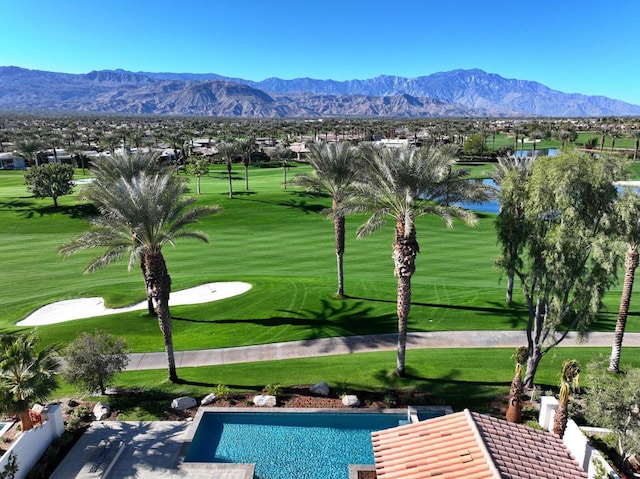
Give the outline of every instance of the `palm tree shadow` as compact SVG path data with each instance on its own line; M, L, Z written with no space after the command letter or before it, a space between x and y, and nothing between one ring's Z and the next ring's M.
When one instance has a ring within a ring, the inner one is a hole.
M264 318L240 319L233 318L204 320L199 320L180 317L172 317L174 321L201 323L213 326L221 324L253 324L266 327L292 326L302 329L306 332L306 339L315 339L327 337L350 336L387 333L395 328L396 320L395 314L381 314L377 312L374 306L362 301L340 300L333 300L321 299L317 309L289 310L278 310L281 315ZM362 318L368 318L364 322Z
M326 205L313 203L308 203L305 198L321 198L328 197L327 194L302 191L289 191L290 199L284 201L280 201L258 200L254 199L250 200L261 203L298 209L306 214L313 213L321 213L328 208Z
M494 307L488 307L448 304L432 303L412 301L410 306L439 309L445 309L465 311L475 312L495 316L509 316L511 325L515 327L522 325L527 321L528 315L528 309L524 306L512 303L511 307L502 307L496 302ZM396 304L396 300L391 300L371 298L365 298L353 296L349 296L349 298L370 302L378 302L392 304Z
M102 472L114 461L115 466L111 473L120 477L137 477L143 470L160 471L175 468L177 457L183 447L183 437L188 424L184 422L171 423L164 422L135 421L137 422L110 422L104 423L99 427L93 427L84 433L79 443L84 445L84 455L87 459L87 463L83 460L73 461L73 467L78 469L71 477L79 473L83 467L89 466L91 471ZM117 453L121 459L115 461Z

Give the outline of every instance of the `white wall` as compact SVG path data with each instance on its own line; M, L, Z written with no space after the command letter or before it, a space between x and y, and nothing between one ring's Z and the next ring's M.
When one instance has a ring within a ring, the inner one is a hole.
M589 479L596 478L596 469L594 463L596 461L603 465L610 479L621 479L606 461L599 451L592 447L589 443L587 438L574 421L569 419L565 433L563 437L563 441L576 460L588 474ZM553 431L553 420L558 406L558 402L556 398L551 396L542 396L541 401L539 419L540 426L551 432Z
M19 469L15 477L17 479L23 479L35 464L53 440L61 436L64 431L64 425L62 415L62 408L58 405L53 405L46 408L42 411L43 424L22 433L5 454L0 459L0 471L2 471L7 463L11 452L16 456Z

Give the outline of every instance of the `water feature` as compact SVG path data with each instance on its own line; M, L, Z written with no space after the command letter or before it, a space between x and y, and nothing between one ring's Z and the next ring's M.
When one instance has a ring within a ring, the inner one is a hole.
M560 153L560 149L556 148L543 148L541 149L536 149L535 152L532 150L519 150L515 152L513 156L517 158L534 157L534 152L536 157L543 156L556 156Z

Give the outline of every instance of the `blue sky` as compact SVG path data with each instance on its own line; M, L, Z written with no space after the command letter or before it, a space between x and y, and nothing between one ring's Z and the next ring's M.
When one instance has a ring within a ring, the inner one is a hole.
M559 91L607 96L640 105L640 1L565 0L525 2L509 0L411 0L401 1L319 0L147 0L0 0L0 65L82 74L92 70L121 68L136 71L212 73L255 80L271 77L288 78L305 77L340 80L371 78L382 74L415 77L448 70L478 68L504 77L536 81Z

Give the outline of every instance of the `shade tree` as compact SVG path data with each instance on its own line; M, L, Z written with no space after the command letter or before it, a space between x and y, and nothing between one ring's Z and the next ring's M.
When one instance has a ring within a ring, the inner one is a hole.
M99 391L101 395L106 395L106 387L111 384L116 373L124 370L129 362L129 350L125 340L109 334L104 331L98 330L92 334L85 332L80 333L62 352L65 362L62 372L65 381L76 386L83 391L91 393Z
M613 156L592 157L572 149L554 157L537 158L527 181L524 202L525 220L522 252L516 262L502 264L503 268L515 265L515 275L520 279L528 311L526 332L528 353L525 387L532 388L539 363L543 356L564 340L572 330L584 335L600 309L603 294L615 283L619 256L610 238L613 229L617 191L613 182L622 176L626 166L625 161Z
M70 194L73 190L75 184L73 181L74 170L72 165L55 163L49 163L31 167L25 174L24 179L24 183L29 191L37 198L52 198L54 208L58 208L58 197Z

